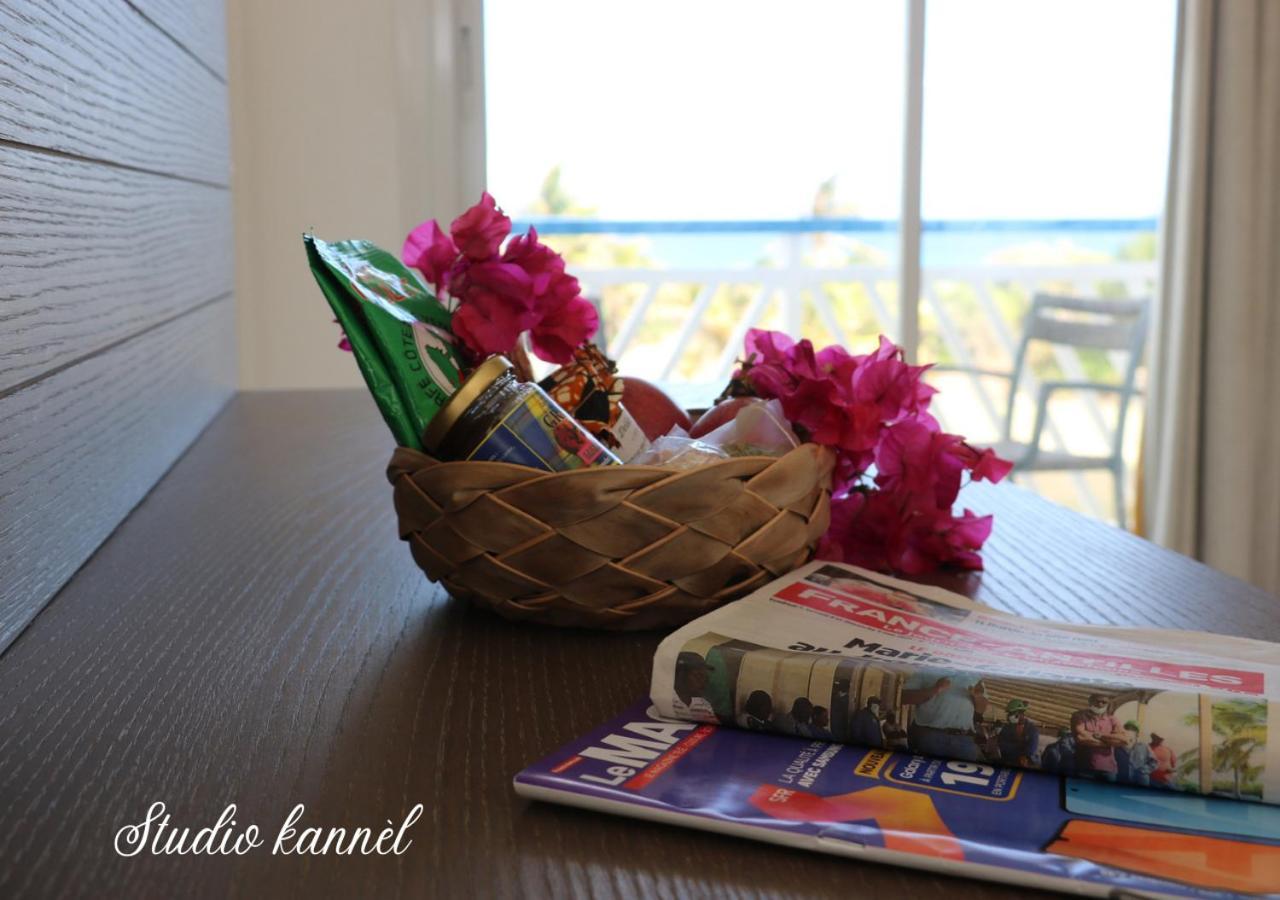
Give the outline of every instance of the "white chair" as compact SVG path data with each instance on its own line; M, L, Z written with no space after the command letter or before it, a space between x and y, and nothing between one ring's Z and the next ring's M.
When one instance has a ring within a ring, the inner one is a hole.
M1123 445L1128 409L1135 392L1135 377L1141 361L1147 332L1148 301L1144 299L1111 300L1036 294L1033 298L1011 373L1003 376L1011 380L1002 440L993 446L998 454L1014 463L1014 473L1034 471L1081 471L1101 469L1111 471L1117 520L1121 528L1126 528ZM1036 410L1029 442L1014 441L1012 427L1014 407L1029 346L1032 341L1128 353L1120 383L1080 381L1046 381L1039 384ZM1102 455L1079 455L1045 448L1042 443L1051 399L1059 391L1091 391L1119 395L1119 409L1109 453Z

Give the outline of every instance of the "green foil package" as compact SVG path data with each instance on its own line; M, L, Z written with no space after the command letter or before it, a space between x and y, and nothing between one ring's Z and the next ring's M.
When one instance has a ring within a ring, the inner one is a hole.
M327 243L309 234L303 236L310 267L350 344L358 366L398 444L420 450L425 427L460 385L462 364L450 329L451 314L393 255L366 241L356 240Z

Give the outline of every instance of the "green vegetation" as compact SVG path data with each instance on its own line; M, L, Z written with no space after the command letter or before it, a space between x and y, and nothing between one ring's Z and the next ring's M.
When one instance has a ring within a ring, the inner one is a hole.
M1013 364L1011 346L1016 346L1031 299L1027 285L999 279L980 284L970 280L940 279L927 283L920 307L921 359L944 366L968 366L1008 372ZM895 275L865 285L844 280L767 296L759 325L787 330L787 322L798 323L798 333L820 345L837 342L856 349L874 347L878 334L895 332L900 302ZM719 283L685 346L673 376L693 380L709 379L729 342L738 339L741 319L758 301L762 287L748 283ZM1158 246L1155 233L1135 235L1112 257L1067 241L1037 242L1007 247L985 261L998 265L1063 267L1119 261L1153 261ZM662 357L681 332L703 284L669 283L657 286L650 305L629 342L629 353L645 359ZM888 267L890 256L846 234L816 233L802 236L783 251L783 258L764 257L755 261L758 269L774 269L787 263L808 270L864 266ZM547 236L544 241L563 254L570 267L584 274L592 268L656 269L648 240L604 235ZM597 210L574 199L558 165L547 173L536 201L526 211L540 215L593 216ZM642 283L606 286L598 291L607 337L613 337L646 292ZM811 214L817 218L858 215L857 205L841 200L835 178L823 181L815 191ZM1029 373L1038 380L1067 379L1060 349L1032 344L1026 361ZM1117 383L1122 375L1106 352L1083 350L1077 355L1085 380ZM1103 296L1124 297L1129 293L1125 284L1113 282L1090 286ZM1070 292L1080 286L1047 280L1034 286L1041 290ZM1004 384L990 384L1002 407ZM783 308L784 300L800 308L788 318Z
M1267 703L1263 701L1234 699L1213 703L1211 709L1212 729L1215 739L1211 753L1211 768L1214 773L1229 775L1229 780L1213 779L1213 790L1239 798L1246 796L1262 797L1260 777L1263 771L1262 764L1254 765L1255 754L1260 758L1266 745L1267 727ZM1186 788L1199 790L1199 751L1190 751L1179 760L1178 771L1180 784ZM1200 723L1199 714L1184 715L1183 723L1196 728Z

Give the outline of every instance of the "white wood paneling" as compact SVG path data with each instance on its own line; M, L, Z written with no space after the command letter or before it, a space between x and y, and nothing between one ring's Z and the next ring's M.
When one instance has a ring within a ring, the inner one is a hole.
M59 0L13 0L0 5L0 654L157 482L231 396L236 370L227 90L219 62L223 45L221 0Z
M228 295L0 399L0 649L8 644L140 500L208 423L232 393L235 366L233 304Z
M0 138L90 158L225 185L230 178L225 84L123 0L8 0L0 6ZM192 0L204 5L214 0Z
M224 189L46 154L0 146L0 339L0 394L52 368L71 362L233 289L229 191Z

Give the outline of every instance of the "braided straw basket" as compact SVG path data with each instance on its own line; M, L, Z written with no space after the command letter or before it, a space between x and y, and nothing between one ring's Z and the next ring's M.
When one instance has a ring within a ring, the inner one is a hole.
M555 625L632 630L681 624L807 562L829 522L830 450L805 443L779 458L755 456L734 458L683 471L653 466L609 466L550 473L512 464L488 462L440 462L417 451L398 447L388 466L401 538L409 542L417 565L456 596L485 606L506 617Z

